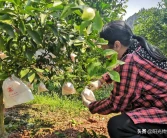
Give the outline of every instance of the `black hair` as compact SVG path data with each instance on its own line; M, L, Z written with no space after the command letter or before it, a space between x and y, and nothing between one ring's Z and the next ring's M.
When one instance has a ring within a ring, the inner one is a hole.
M115 20L117 21L113 21L105 25L100 33L100 37L108 41L108 46L112 49L115 42L116 40L120 41L120 43L126 47L129 47L132 41L132 39L136 39L139 43L139 45L145 49L149 54L149 55L158 60L162 61L166 61L167 59L157 47L154 47L152 46L148 43L146 41L143 37L134 35L131 29L125 22L120 20Z

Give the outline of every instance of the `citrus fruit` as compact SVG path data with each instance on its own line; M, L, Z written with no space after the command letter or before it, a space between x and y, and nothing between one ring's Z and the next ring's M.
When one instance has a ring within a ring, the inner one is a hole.
M83 13L81 17L83 20L91 20L95 17L95 13L94 9L93 9L89 7L88 8L84 8Z

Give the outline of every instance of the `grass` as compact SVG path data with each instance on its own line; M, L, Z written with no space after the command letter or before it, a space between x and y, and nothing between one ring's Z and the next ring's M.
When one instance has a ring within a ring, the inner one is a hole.
M81 99L76 99L78 98L73 95L74 96L59 96L59 95L55 93L51 95L49 94L40 94L42 95L36 94L34 96L34 100L33 100L27 104L34 106L36 105L40 105L37 107L41 107L43 110L43 112L52 111L50 112L55 111L53 112L57 111L60 112L60 111L65 113L69 113L77 116L78 115L83 111L87 110L89 109L85 108L83 104Z
M47 93L42 93L38 94L34 94L34 100L33 100L27 104L34 106L37 105L42 108L44 112L51 111L60 110L64 111L68 113L73 113L77 115L78 115L83 111L88 111L88 109L84 106L81 98L79 94L75 95L63 96L58 95L60 94L54 93L51 94ZM100 89L95 91L94 93L97 100L99 100L103 99L107 97L109 97L110 94L112 89L112 85L108 85L106 86L105 86Z
M94 93L96 98L96 100L100 100L110 96L111 92L112 88L113 90L113 85L111 84L104 86L100 89L95 91Z
M41 137L46 134L41 134L43 133L47 133L49 132L44 132L49 130L53 131L49 133L59 133L64 135L67 134L68 130L73 128L74 127L78 128L78 132L76 132L81 137L76 137L79 138L87 138L91 137L98 138L102 138L104 137L99 135L103 132L99 130L101 126L96 125L95 131L97 130L97 132L95 132L94 131L91 127L87 126L87 122L89 124L91 120L99 121L105 123L104 120L108 120L108 116L92 115L91 114L88 110L83 104L81 99L80 94L65 96L60 96L60 94L54 93L55 94L44 93L36 94L38 93L34 94L34 100L30 101L30 102L14 108L9 112L5 122L6 122L6 127L7 131L11 133L16 131L20 129L21 131L26 125L25 131L27 131L29 136L35 138ZM99 90L95 92L95 96L97 100L99 100L109 96L112 88L111 84L110 86L106 86ZM85 128L84 131L81 129ZM80 125L84 127L79 127ZM89 131L86 130L88 129Z
M80 95L79 97L77 93L77 96L73 95L67 96L60 96L59 94L55 93L50 94L48 93L41 93L39 94L34 94L34 100L33 100L27 104L39 104L48 106L53 109L53 110L57 108L61 109L70 110L83 110L86 108L83 105ZM110 94L112 89L112 85L107 85L100 89L95 91L94 93L97 100L98 100L108 97Z
M55 93L54 95L48 95L50 94L44 95L37 95L39 94L34 95L34 101L33 99L30 103L29 101L29 104L42 104L47 105L58 108L69 109L69 107L73 109L81 108L82 107L83 109L82 102L83 101L78 100L75 98L72 99L65 96L63 97L59 97L59 95Z

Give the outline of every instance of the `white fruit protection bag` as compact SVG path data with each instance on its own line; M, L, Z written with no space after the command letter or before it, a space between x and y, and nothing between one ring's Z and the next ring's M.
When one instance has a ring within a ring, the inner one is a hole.
M67 82L63 84L62 89L62 95L66 95L75 94L76 92L76 91L73 84L71 82Z
M3 92L3 96L5 104L5 108L9 108L19 104L25 103L29 101L34 99L33 95L31 91L28 87L28 86L23 83L20 79L13 75L12 76L7 78L8 79L5 79L2 86Z
M92 90L88 89L87 85L81 94L82 95L88 100L91 102L97 101L96 100L94 93L93 94Z
M44 83L42 82L41 81L38 87L38 92L42 92L49 91L46 87Z

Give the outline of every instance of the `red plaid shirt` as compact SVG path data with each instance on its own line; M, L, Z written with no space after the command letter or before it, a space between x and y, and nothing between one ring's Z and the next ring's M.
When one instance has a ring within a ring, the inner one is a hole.
M126 55L123 60L126 64L118 66L115 70L119 72L120 74L120 82L114 82L114 89L113 89L109 98L98 101L93 102L89 105L89 109L92 114L97 113L105 115L111 113L125 112L133 121L135 124L142 123L150 123L167 124L167 71L163 70L156 66L151 62L141 57L135 52L134 53ZM110 79L106 73L106 81L109 81Z

